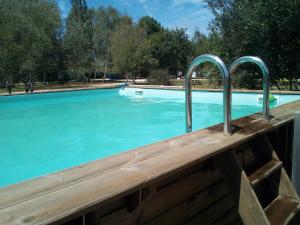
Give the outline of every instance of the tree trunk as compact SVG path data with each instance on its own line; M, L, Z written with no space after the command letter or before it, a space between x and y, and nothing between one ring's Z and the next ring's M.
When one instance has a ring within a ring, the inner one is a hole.
M292 91L293 89L293 78L290 74L289 76L289 90Z
M108 46L107 51L107 59L105 61L105 69L103 78L103 82L104 84L107 74L107 67L109 63L109 58L110 50Z
M126 78L126 85L128 85L128 79L129 81L128 74L127 73L125 74Z
M32 93L34 91L33 88L33 81L32 77L34 77L30 74L29 88L30 93Z
M43 78L43 84L46 85L46 75L44 71Z
M295 82L294 81L295 90L298 91L299 89L298 90L298 85L297 81L298 83L297 78Z
M94 83L97 75L97 71L95 69L93 81Z
M104 74L102 80L104 84L106 78L107 72L107 65L105 61L105 67Z
M88 76L88 82L91 83L91 76L92 72L90 72Z

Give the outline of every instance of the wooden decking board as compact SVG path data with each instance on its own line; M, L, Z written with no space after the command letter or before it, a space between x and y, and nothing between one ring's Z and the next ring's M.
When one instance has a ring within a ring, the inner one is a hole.
M197 225L201 224L205 225L209 225L216 221L219 217L223 216L228 210L235 206L234 204L235 204L230 195L228 195L220 199L203 211L197 215L192 219L188 222L183 225Z
M160 215L145 223L145 225L155 225L164 224L177 225L181 225L191 218L213 205L221 199L227 198L228 194L228 190L223 182L219 186L213 185L205 190L193 196L161 213Z
M250 169L254 167L256 157L255 159L255 157L251 149L250 149L248 145L247 147L242 150L239 151L235 154L241 166L246 172Z
M300 220L295 221L291 222L300 211L300 202L291 198L283 196L278 196L265 210L267 216L269 220L271 225L298 225L300 222Z
M234 124L240 126L240 130L232 136L227 137L222 134L222 124L178 137L159 143L153 145L149 145L129 152L65 171L31 181L5 188L0 190L0 224L42 224L54 222L72 215L81 211L85 211L96 205L100 205L121 197L138 190L144 186L156 182L171 173L176 173L203 161L255 137L256 135L264 133L284 124L293 119L293 112L300 108L300 101L287 104L271 110L271 114L276 117L270 122L261 121L260 115L252 115L239 120L234 121Z
M226 213L217 219L211 224L209 225L228 225L233 223L237 221L236 220L240 219L238 212L238 208L235 206L231 208L226 212Z
M251 184L254 188L261 182L270 176L273 172L282 168L282 162L277 160L272 159L267 163L263 165L263 166L259 168L253 173L249 176L248 177Z
M175 177L174 174L171 174L167 176L161 181L157 183L156 184L156 191L161 191L167 188L168 188L179 181L186 178L186 177L190 177L200 172L202 173L206 171L209 175L213 170L217 174L219 175L215 168L212 168L210 167L208 162L206 161L204 162L199 164L195 166L179 172L178 172Z
M135 211L131 212L124 208L120 209L105 216L102 220L104 224L116 225L120 224L124 225L135 224L139 223L140 224L144 223L152 219L157 216L162 212L166 211L171 208L181 203L187 199L191 198L193 195L197 196L197 193L206 192L209 190L211 192L218 187L220 187L216 190L222 189L222 191L226 191L226 185L224 188L224 182L218 181L219 177L216 171L201 171L196 174L187 177L181 180L176 183L172 184L156 193L153 193L145 202L141 202L141 206L137 207Z

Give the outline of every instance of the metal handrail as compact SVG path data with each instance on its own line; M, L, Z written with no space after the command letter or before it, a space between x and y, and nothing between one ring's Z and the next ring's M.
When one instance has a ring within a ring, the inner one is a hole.
M231 75L236 71L237 67L244 63L253 63L257 65L261 69L263 76L263 118L268 121L269 121L270 117L269 112L269 100L270 78L269 71L266 65L263 60L262 61L259 57L249 56L243 56L245 57L241 57L233 62L229 69L230 75Z
M185 76L185 85L186 107L186 132L192 132L192 87L191 82L192 74L196 68L196 67L205 62L210 62L217 66L221 73L223 80L223 106L224 122L224 126L223 130L225 135L232 135L231 128L231 80L230 75L225 65L222 60L218 57L210 54L205 54L196 58L190 65Z

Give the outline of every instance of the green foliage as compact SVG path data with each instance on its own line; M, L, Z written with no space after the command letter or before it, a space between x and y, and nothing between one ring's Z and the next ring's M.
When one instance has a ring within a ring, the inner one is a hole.
M150 75L147 80L148 80L149 84L158 85L170 85L170 82L171 76L167 69L154 69L156 70L152 70Z
M235 88L244 88L257 90L262 89L262 79L259 73L251 73L247 72L244 70L243 70L235 76L233 76L233 80L232 83Z
M220 56L229 65L234 59L243 55L256 55L262 58L270 68L272 80L278 88L293 88L293 84L297 89L296 82L300 73L300 0L251 0L205 0L215 17L210 26L210 32L207 36L198 31L189 39L184 28L166 29L160 23L150 16L144 16L135 24L129 16L122 14L112 7L93 9L88 8L85 0L71 0L72 6L71 11L64 23L55 0L0 0L0 83L35 80L64 82L70 79L85 81L90 79L98 74L105 74L115 72L127 77L148 77L151 83L167 84L170 78L170 74L174 76L180 71L185 72L192 59L199 55L209 53ZM261 88L261 76L258 69L252 66L244 65L233 77L233 84L239 88ZM209 63L198 69L203 77L207 77L214 86L220 86L221 78L215 67Z
M0 0L0 80L4 83L8 81L21 81L28 82L29 80L52 81L64 82L68 80L78 80L82 81L89 80L99 74L104 74L104 79L108 72L116 72L128 77L148 77L152 70L161 69L168 70L168 73L162 73L158 70L159 74L175 74L179 70L184 71L191 58L192 46L187 36L185 29L179 29L171 30L163 28L160 23L153 18L148 16L142 17L136 25L129 16L123 15L112 7L93 9L88 8L85 0L71 0L72 8L64 24L55 0Z
M162 29L162 27L160 23L153 18L149 16L145 16L139 19L138 26L143 30L145 35L152 35L152 34L160 32Z
M206 36L200 32L196 31L192 40L192 43L194 51L193 53L194 57L204 54L211 54L219 56L223 59L225 58L226 60L227 55L224 53L222 43L222 39L220 35L216 32L215 31L211 31L208 36ZM219 71L213 64L209 63L205 63L205 64L199 66L196 71L197 71L200 76L209 79L209 82L211 86L215 87L219 87L222 83L222 78Z
M299 67L300 57L300 13L299 9L300 5L300 0L280 0L274 1L256 0L252 1L244 0L205 0L216 17L211 25L212 29L218 31L221 37L223 45L223 51L228 53L227 60L231 61L235 58L244 55L256 55L261 57L267 64L270 69L273 82L283 77L290 79L290 89L292 89L292 80L299 77L300 65Z
M115 31L111 35L112 53L112 57L114 64L114 71L118 73L125 74L126 77L130 76L135 79L138 76L148 76L150 72L153 68L157 67L157 60L152 57L150 50L150 46L148 42L144 37L144 31L133 24L130 18L125 16L121 20L117 26Z
M87 8L85 0L72 0L72 8L70 13L67 19L66 28L66 32L64 36L64 40L63 44L65 52L67 70L70 77L74 79L84 79L86 74L91 72L92 65L93 59L92 52L93 54L93 33L94 33L92 20L93 16L93 11Z
M170 73L175 74L180 70L185 70L189 61L192 50L192 46L186 34L185 29L177 29L173 30L163 29L159 23L151 17L146 16L141 18L137 26L131 22L133 21L124 22L120 22L115 30L112 34L111 40L112 46L112 57L115 71L133 77L141 76L146 77L150 74L151 70L158 68L168 70Z
M192 46L189 40L185 29L178 29L172 30L164 29L159 32L154 34L150 37L151 51L153 55L159 62L159 67L164 69L168 69L172 75L176 75L176 71L183 71L187 68L190 58L192 51Z
M117 10L110 6L107 8L101 7L94 12L95 16L94 21L94 35L93 39L95 47L95 51L94 70L97 71L104 71L106 76L107 71L112 69L111 43L110 38L116 26L121 20L121 14Z
M222 39L221 35L217 32L213 30L206 36L199 31L196 30L192 39L193 53L194 57L204 54L212 54L226 59L229 57L228 56L224 50Z
M0 75L2 80L15 81L18 79L25 80L32 79L41 73L40 71L42 67L44 74L51 74L56 68L58 61L54 50L58 42L58 38L61 27L61 21L58 9L54 1L41 0L37 1L31 0L1 0L0 15Z

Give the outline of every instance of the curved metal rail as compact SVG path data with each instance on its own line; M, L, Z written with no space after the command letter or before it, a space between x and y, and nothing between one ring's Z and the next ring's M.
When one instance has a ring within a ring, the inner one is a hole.
M269 113L269 96L270 82L270 78L269 71L266 65L263 60L262 61L259 57L249 56L243 56L245 57L241 57L233 62L229 69L230 75L231 75L236 71L237 67L244 63L253 63L257 65L261 69L263 76L263 119L269 121L270 118Z
M217 66L221 73L223 80L223 103L224 125L224 135L232 135L231 128L231 82L230 75L225 65L222 60L218 57L213 55L208 54L204 54L196 58L190 65L185 76L185 85L186 107L186 132L192 132L192 87L191 82L192 74L197 66L205 62L210 62Z

